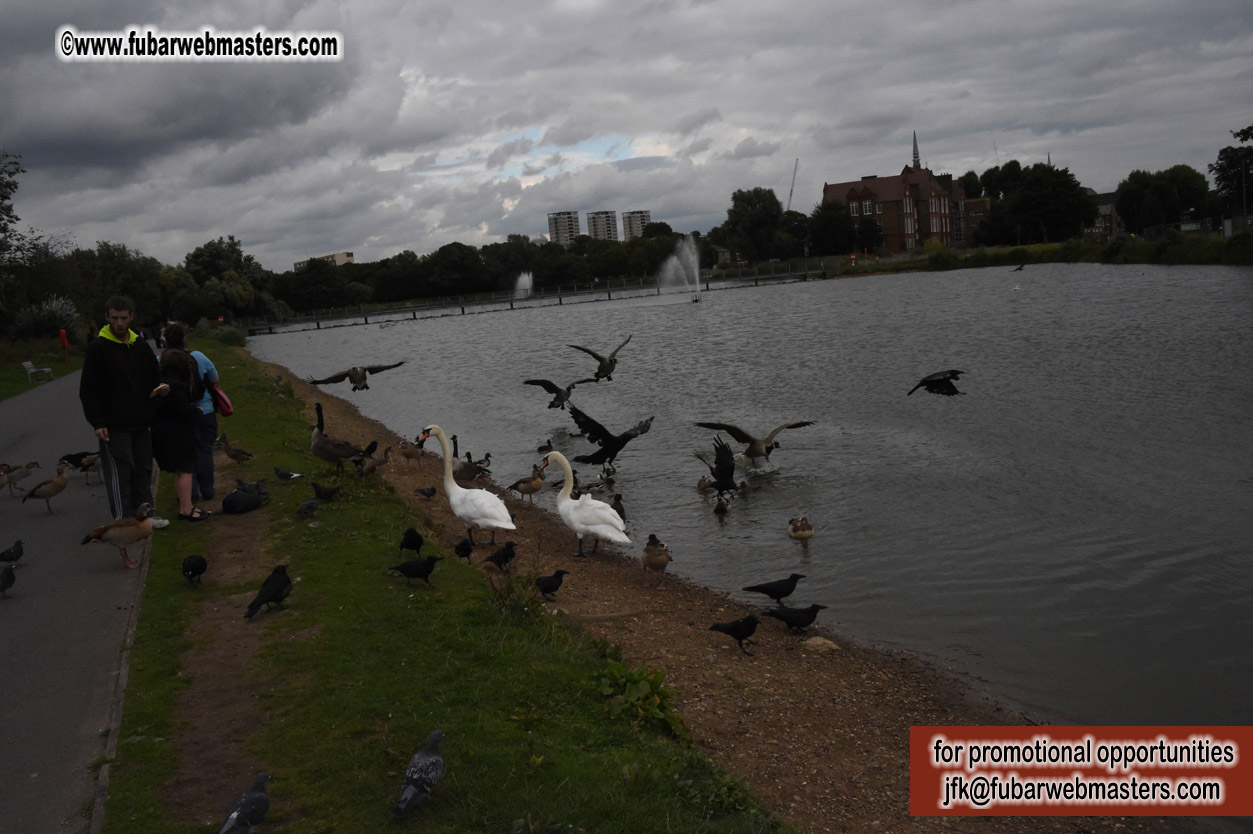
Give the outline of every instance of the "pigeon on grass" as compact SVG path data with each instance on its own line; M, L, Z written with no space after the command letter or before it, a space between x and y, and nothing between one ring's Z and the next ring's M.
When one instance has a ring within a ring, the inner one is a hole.
M397 817L402 816L425 800L445 773L445 764L439 749L444 736L443 731L437 730L430 734L424 748L414 755L407 766L400 796L393 809L393 815Z
M218 833L219 834L246 834L263 821L269 809L270 801L267 792L267 785L271 778L265 771L259 771L250 788L236 801Z

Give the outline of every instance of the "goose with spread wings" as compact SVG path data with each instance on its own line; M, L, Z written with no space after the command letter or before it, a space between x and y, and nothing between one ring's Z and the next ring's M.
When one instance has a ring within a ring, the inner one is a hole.
M775 428L767 435L761 438L755 436L733 424L709 422L696 422L696 426L719 431L725 431L736 441L747 444L744 454L752 461L755 466L768 460L773 450L781 447L775 441L776 436L783 430L799 428L813 425L813 421L799 421L781 425Z
M524 380L524 384L542 387L548 393L553 396L547 408L560 408L564 410L569 401L572 390L579 384L598 381L594 378L589 378L577 380L563 387L549 380L539 378Z
M711 478L708 482L708 487L711 492L716 492L720 498L725 493L732 493L741 488L734 480L735 467L734 454L728 444L720 436L716 436L714 442L714 463L710 463L698 454L694 455L709 468Z
M611 380L617 362L616 357L618 353L632 339L630 334L626 339L606 357L595 351L586 347L570 344L568 346L588 354L598 361L598 367L592 379L598 383L601 379Z
M580 430L592 442L600 446L599 450L587 455L581 455L574 458L576 462L595 464L602 464L605 472L611 474L617 470L612 466L615 459L629 441L649 431L654 417L650 416L625 432L615 435L599 423L571 404L569 409L571 416Z
M369 388L367 380L368 375L376 374L403 365L405 360L396 363L383 365L354 366L346 370L335 373L321 379L315 379L311 377L307 380L312 384L333 384L347 380L352 383L352 391L365 390Z

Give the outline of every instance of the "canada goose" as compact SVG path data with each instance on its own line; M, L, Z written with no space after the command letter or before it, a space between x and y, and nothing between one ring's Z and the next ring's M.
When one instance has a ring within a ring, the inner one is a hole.
M629 441L649 431L654 417L649 417L623 433L615 435L572 404L569 409L570 414L578 427L592 443L601 446L600 450L587 455L581 455L574 458L576 462L602 464L606 472L611 474L617 470L612 466L616 457Z
M95 528L84 537L81 543L85 545L92 542L109 544L118 549L123 562L127 568L135 568L139 563L128 556L127 547L146 538L151 535L153 528L151 515L152 505L145 502L138 507L133 517L125 517Z
M539 386L554 397L548 404L548 408L560 408L564 410L569 401L572 390L579 384L598 381L594 378L579 379L569 384L564 388L547 379L534 379L524 380L523 384Z
M957 390L954 383L965 371L951 369L930 374L924 377L908 392L907 397L919 388L924 388L929 393L947 396L958 395L964 393Z
M664 589L662 579L668 565L672 560L671 549L659 540L655 534L650 534L644 549L642 559L642 564L645 571L644 586L648 587L650 573L657 575L655 589Z
M580 548L574 556L583 557L583 539L585 535L596 536L596 542L593 548L593 554L602 538L618 544L631 544L630 539L626 536L624 522L610 505L584 494L577 501L571 497L574 478L570 463L560 452L553 451L546 454L541 465L541 471L553 460L563 469L563 487L557 498L558 513L567 526L577 534Z
M518 479L506 489L517 492L521 495L530 497L530 503L534 504L534 494L542 489L544 480L540 465L533 465L531 476Z
M396 363L383 365L354 366L346 370L332 374L322 379L308 378L309 383L318 385L339 383L346 379L352 383L352 391L365 390L369 388L367 376L391 369L404 364L405 360Z
M812 538L814 533L812 525L808 521L807 517L801 516L802 517L789 519L788 526L788 533L791 538L798 539L807 539Z
M490 471L473 461L471 453L467 452L464 460L453 460L453 474L456 481L463 484L472 483L483 477L490 477Z
M491 529L493 545L497 529L512 530L516 528L505 504L499 497L484 489L467 489L458 484L453 476L452 453L446 436L439 425L430 425L424 429L421 439L433 434L441 444L445 472L443 484L452 511L465 526L470 543L474 545L473 529Z
M64 490L68 482L68 478L65 472L67 464L61 460L56 469L56 476L41 482L30 489L22 499L23 503L32 498L45 500L48 513L53 514L59 512L51 507L50 500Z
M743 453L757 466L762 461L768 461L771 452L780 446L773 440L781 431L813 425L813 421L798 421L778 426L763 438L759 438L733 424L709 422L698 422L694 425L708 429L725 431L734 439L739 442L749 444Z
M546 442L537 447L536 451L542 454L546 453L553 450L553 445L550 437Z
M590 355L598 361L598 366L593 377L593 381L598 382L602 379L612 380L612 374L616 368L616 354L632 339L630 334L626 339L606 357L589 348L571 344L566 345Z
M342 472L344 468L344 461L364 454L364 450L346 441L338 440L326 436L324 432L324 420L322 407L320 403L315 403L315 409L317 416L317 424L311 431L311 450L314 455L322 460L336 464L338 471Z

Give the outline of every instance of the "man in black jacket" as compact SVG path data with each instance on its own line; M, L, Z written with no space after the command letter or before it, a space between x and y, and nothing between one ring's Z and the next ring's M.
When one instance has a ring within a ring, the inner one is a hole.
M133 318L133 303L125 297L115 295L106 302L108 322L87 348L80 383L80 398L85 416L100 442L102 469L114 518L132 516L140 504L152 502L152 448L150 434L155 409L152 397L163 392L158 384L159 365L149 345L129 328ZM168 520L153 517L154 527L168 526Z

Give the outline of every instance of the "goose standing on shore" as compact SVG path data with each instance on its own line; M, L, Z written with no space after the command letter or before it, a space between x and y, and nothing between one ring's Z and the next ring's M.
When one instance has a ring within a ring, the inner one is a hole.
M338 472L344 471L344 461L365 454L364 450L346 441L338 440L325 435L323 410L321 403L315 403L315 410L317 417L317 423L311 433L311 451L317 457L325 461L336 464Z
M571 497L574 481L573 470L567 458L558 451L550 451L545 457L540 467L541 471L553 460L563 469L564 481L561 490L557 497L557 507L558 513L567 526L577 534L580 548L574 556L581 557L588 555L583 552L583 539L586 534L597 537L591 553L594 553L602 538L618 544L631 544L630 540L625 533L625 525L622 519L610 505L584 494L576 500Z
M502 499L485 489L467 489L458 484L453 474L453 453L447 438L441 427L433 424L424 429L419 441L423 441L429 436L434 435L440 443L444 466L444 488L454 515L465 525L471 546L475 545L473 533L474 529L486 529L491 531L491 544L495 544L495 531L499 529L512 530L516 528L505 504Z

